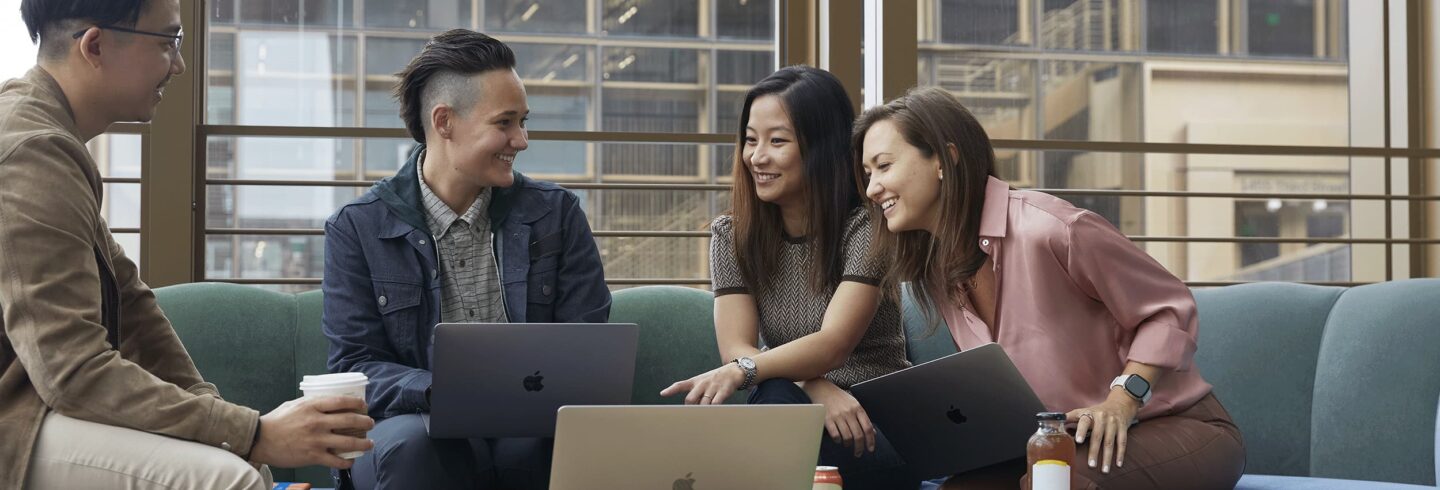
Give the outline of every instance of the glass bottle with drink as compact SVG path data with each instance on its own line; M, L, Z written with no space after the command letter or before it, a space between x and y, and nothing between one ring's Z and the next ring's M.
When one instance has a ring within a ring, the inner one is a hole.
M842 479L837 467L829 466L817 466L814 478L814 484L811 490L842 490L843 486Z
M1035 415L1039 426L1037 431L1029 440L1027 448L1027 460L1030 477L1030 490L1069 490L1071 466L1075 456L1076 448L1074 440L1065 430L1064 424L1066 419L1065 413L1055 412L1043 412Z

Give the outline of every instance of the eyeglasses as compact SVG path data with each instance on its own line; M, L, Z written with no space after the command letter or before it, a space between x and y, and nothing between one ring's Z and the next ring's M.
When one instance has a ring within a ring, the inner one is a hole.
M167 38L171 40L171 47L178 53L182 45L184 35L183 30L174 35L170 34L161 33L137 30L114 26L106 25L100 25L95 28L156 37ZM89 28L75 32L72 36L73 39L80 39Z

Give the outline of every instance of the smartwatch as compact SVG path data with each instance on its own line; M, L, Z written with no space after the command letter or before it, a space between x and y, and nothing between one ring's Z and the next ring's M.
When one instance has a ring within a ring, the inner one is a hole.
M1132 374L1126 375L1122 374L1114 379L1109 387L1113 390L1116 387L1121 387L1130 396L1140 402L1142 406L1150 400L1152 394L1150 383L1140 376L1136 374Z

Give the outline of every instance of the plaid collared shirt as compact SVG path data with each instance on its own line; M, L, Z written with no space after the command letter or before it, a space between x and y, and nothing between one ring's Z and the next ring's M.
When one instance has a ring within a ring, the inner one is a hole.
M485 188L462 216L458 215L434 194L423 178L423 153L417 164L423 203L427 211L426 220L437 246L440 278L442 286L441 321L447 323L500 323L507 322L497 265L492 249L493 237L487 212L492 194L491 188Z

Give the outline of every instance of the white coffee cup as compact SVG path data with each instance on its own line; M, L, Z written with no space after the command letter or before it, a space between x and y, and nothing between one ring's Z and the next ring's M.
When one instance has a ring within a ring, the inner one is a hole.
M305 399L337 396L350 396L365 399L368 379L364 373L347 372L343 373L304 376L299 386ZM355 459L363 455L363 450L336 454L341 458L350 459ZM358 437L365 437L366 433L362 431L337 431L337 433ZM362 411L356 411L363 415L367 415Z

